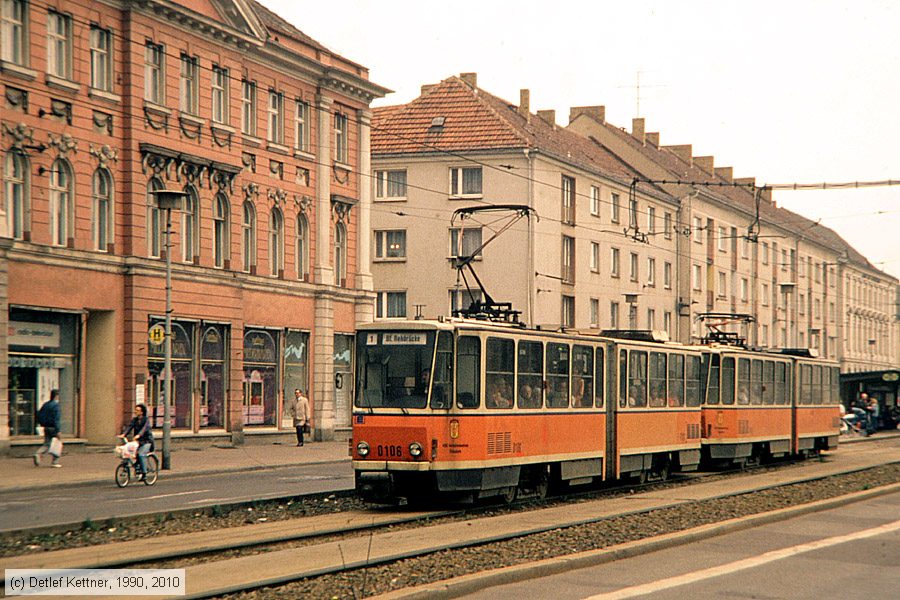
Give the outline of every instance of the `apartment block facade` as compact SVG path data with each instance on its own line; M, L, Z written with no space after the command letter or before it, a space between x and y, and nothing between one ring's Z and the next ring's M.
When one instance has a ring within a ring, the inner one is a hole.
M61 389L64 436L106 444L130 417L135 402L147 402L157 427L162 423L161 385L167 376L173 384L171 407L175 436L220 435L240 441L245 434L275 432L290 425L282 407L285 395L300 387L310 394L317 436L328 439L350 426L349 386L350 350L356 323L372 319L372 287L369 269L369 103L389 91L369 81L367 68L335 54L253 0L198 0L79 4L2 0L2 149L5 299L0 343L0 446L33 443L36 410L54 388ZM187 192L184 210L172 212L169 254L172 264L173 356L171 373L163 370L163 345L148 339L148 330L165 317L166 214L157 208L153 192L162 189Z
M474 264L494 300L511 301L530 325L582 329L657 329L682 342L698 341L707 331L698 317L701 313L738 313L750 316L747 323L722 325L744 336L750 345L774 348L808 346L841 363L845 371L887 368L898 365L898 322L893 313L898 280L880 271L830 229L776 206L768 189L757 190L753 178L735 179L731 167L715 167L713 156L693 156L691 145L661 146L659 132L645 132L644 119L635 119L630 132L606 122L604 106L572 107L567 127L557 126L554 111L530 111L528 90L522 90L517 106L478 88L476 74L463 74L423 88L420 97L405 105L375 109L373 143L373 273L378 301L376 318L448 315L468 299L451 263L457 248L477 248L499 224L489 217L462 234L450 218L458 207L497 204L524 204L535 210L538 218L518 223L481 251Z

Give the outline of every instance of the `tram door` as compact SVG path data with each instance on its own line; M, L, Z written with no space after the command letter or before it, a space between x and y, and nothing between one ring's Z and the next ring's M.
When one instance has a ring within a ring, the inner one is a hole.
M617 443L617 430L616 426L618 406L618 379L620 375L618 371L618 358L616 354L616 348L615 344L609 344L606 349L606 399L605 403L606 409L606 427L605 480L616 480L618 467Z
M334 387L335 423L335 428L349 428L351 424L351 404L352 382L351 372L352 368L353 335L334 334L334 374L333 383Z

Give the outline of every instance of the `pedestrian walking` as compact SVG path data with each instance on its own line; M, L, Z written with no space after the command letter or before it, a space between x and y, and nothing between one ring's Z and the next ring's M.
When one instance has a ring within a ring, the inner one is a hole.
M62 466L59 462L62 450L62 443L59 437L61 413L59 403L59 390L55 389L50 391L50 399L40 407L37 417L38 424L43 428L44 438L44 443L34 455L33 460L36 467L40 466L43 454L49 454L53 457L51 467L58 468Z
M295 389L294 393L293 412L293 423L296 431L297 441L297 446L301 448L304 444L304 433L309 433L310 429L309 420L310 414L310 410L308 398L302 393L300 389Z

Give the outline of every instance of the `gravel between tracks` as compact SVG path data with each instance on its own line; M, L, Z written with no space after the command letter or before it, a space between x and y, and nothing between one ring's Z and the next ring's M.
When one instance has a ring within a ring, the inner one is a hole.
M319 600L350 600L478 572L591 550L595 550L640 539L829 498L893 483L900 481L900 465L894 464L855 473L736 496L606 520L597 523L537 534L509 541L456 550L446 550L426 556L358 570L303 580L275 587L228 595L228 599L265 600L276 598L307 598Z

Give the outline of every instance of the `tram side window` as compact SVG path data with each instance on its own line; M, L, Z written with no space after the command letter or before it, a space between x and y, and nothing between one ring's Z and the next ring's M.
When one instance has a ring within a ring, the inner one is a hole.
M486 408L511 408L513 404L515 345L514 341L510 339L495 338L491 337L487 339L486 354Z
M750 360L745 358L740 358L738 361L738 371L737 375L738 381L738 388L737 403L740 405L745 405L749 404L750 396Z
M431 399L431 408L444 409L451 407L453 372L453 337L450 331L443 331L438 333L435 367L433 377Z
M597 348L595 365L596 369L595 374L595 407L601 408L604 406L605 390L605 371L604 348Z
M685 359L684 355L676 354L670 354L668 358L668 406L673 407L679 407L684 406L685 401L684 392L685 374L684 369L685 363Z
M481 362L480 339L474 336L462 336L458 338L457 351L457 407L462 408L478 408L480 401L480 366Z
M761 360L755 359L751 363L751 392L750 397L752 405L758 405L762 404L763 390L763 364Z
M720 356L717 354L704 354L701 369L701 397L706 404L711 405L718 405L720 400L719 396L720 384Z
M812 367L812 375L813 379L812 384L812 399L811 403L818 405L822 404L822 368L819 364Z
M831 394L831 369L828 367L822 367L822 378L821 387L822 393L821 404L828 405L832 403Z
M631 351L629 357L628 382L628 405L631 407L645 407L647 404L647 372L648 354L644 351Z
M831 367L832 376L831 383L832 404L840 404L840 386L839 375L840 371L838 367Z
M523 341L518 342L518 407L522 409L534 409L541 408L543 403L543 344L539 342Z
M546 353L547 380L548 384L547 406L551 408L567 408L569 404L569 348L568 344L548 343Z
M593 350L590 346L573 346L572 373L572 407L589 407L593 406L593 383L594 369Z
M775 403L778 405L783 405L788 404L787 387L787 379L788 375L787 370L787 365L780 362L775 364Z
M628 375L627 350L620 350L619 371L618 377L619 389L619 403L620 407L625 407L627 404L628 388L627 373Z
M655 408L666 406L666 382L667 360L666 354L658 352L651 352L649 355L649 406Z
M701 359L697 356L688 356L686 361L687 369L685 381L686 385L685 394L687 407L696 407L700 406L701 400L701 395L700 391L701 383Z
M775 364L771 361L765 361L763 365L763 404L768 405L773 405L775 401Z
M812 399L812 371L810 365L800 365L800 404L807 405L811 403Z
M734 405L735 381L735 359L732 357L723 357L721 363L721 401L723 405Z

